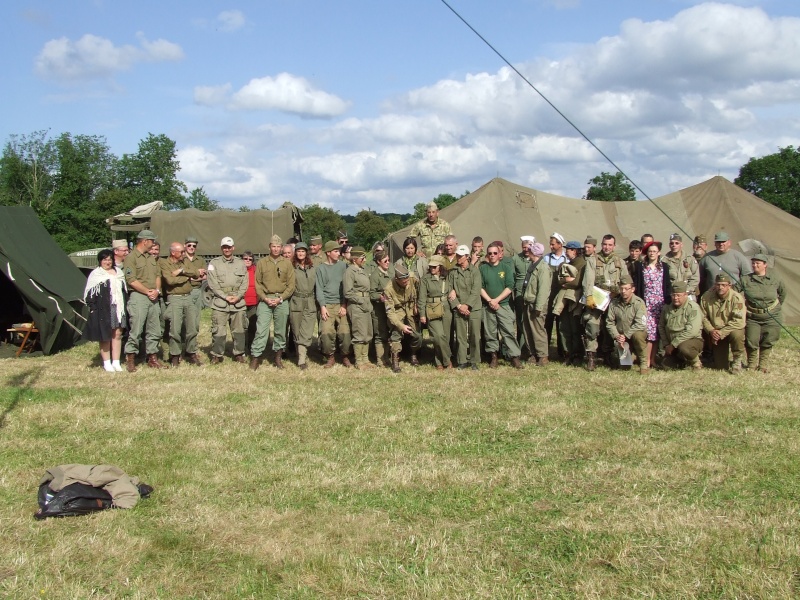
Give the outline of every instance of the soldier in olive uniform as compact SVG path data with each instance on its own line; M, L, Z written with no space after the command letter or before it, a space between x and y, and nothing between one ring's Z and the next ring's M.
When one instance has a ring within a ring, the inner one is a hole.
M251 350L250 370L257 370L261 362L261 356L265 350L269 337L270 326L273 322L273 351L275 351L275 366L279 369L283 369L282 356L286 346L286 335L290 311L288 302L295 290L295 271L290 261L281 255L283 244L279 235L273 235L269 243L270 254L259 261L256 268L255 280L256 292L259 302L257 310L257 327Z
M661 260L669 265L669 275L672 285L676 281L682 281L686 282L689 295L695 299L699 300L699 294L700 274L698 262L693 256L686 253L683 249L682 236L678 233L672 233L669 239L669 251Z
M731 278L725 273L721 273L716 276L714 287L703 294L699 303L703 314L703 329L712 345L715 369L728 369L729 351L732 355L733 359L731 372L737 374L741 372L743 355L745 350L745 306L743 298L740 294L731 288L732 282Z
M428 331L433 341L434 353L434 362L437 370L441 370L451 368L451 351L449 343L452 319L452 315L448 299L451 289L445 273L443 257L436 255L429 260L429 272L420 283L418 302L418 311L421 324L427 325Z
M529 362L538 366L546 366L549 362L549 339L546 328L546 318L552 285L552 274L551 267L544 261L544 247L542 243L535 242L530 245L530 253L533 261L525 276L521 293L524 303L524 309L523 328L527 344L531 354Z
M340 259L340 245L335 241L327 241L324 247L326 261L316 267L316 276L315 293L320 312L319 340L322 352L327 360L323 368L332 368L335 364L335 352L337 339L342 357L342 364L346 367L352 366L349 357L351 346L351 333L347 315L347 302L344 297L343 286L344 275L347 268L346 262Z
M302 370L307 370L307 352L312 342L314 330L317 320L316 300L314 292L316 277L316 268L308 254L308 247L304 242L295 244L293 264L295 271L295 291L290 300L290 320L298 355L298 367Z
M417 295L417 288L414 284L409 272L403 265L395 266L395 274L394 278L384 291L386 302L387 318L391 331L390 337L391 343L392 371L396 373L401 371L399 364L399 356L402 349L402 341L405 335L410 339L412 352L411 361L412 366L419 366L417 351L421 348L422 340L418 324Z
M323 243L322 237L319 235L315 235L310 238L309 243L309 257L315 267L318 266L326 261L326 254L322 251Z
M619 282L622 274L627 271L621 258L614 254L615 240L614 235L608 234L602 238L601 252L595 253L596 240L590 237L585 240L584 247L586 264L582 284L583 294L586 298L586 307L583 316L586 352L586 367L590 372L595 369L596 354L599 352L609 364L612 347L612 342L607 335L604 319L606 314L596 307L593 299L592 292L594 286L610 293L613 298L618 294Z
M610 304L606 319L606 328L609 335L614 341L615 348L622 348L627 343L631 352L639 358L640 366L640 374L647 374L650 368L649 355L647 351L646 328L647 310L644 300L635 294L635 288L629 273L624 273L620 281L620 294Z
M481 345L482 301L481 297L482 279L478 267L471 264L470 257L470 249L464 245L460 245L457 250L457 268L452 270L447 276L452 289L448 297L455 324L457 363L459 369L470 368L474 371L479 369Z
M129 336L125 346L127 372L136 372L135 360L144 333L148 367L154 368L168 368L158 360L157 355L162 334L159 300L162 295L160 270L155 259L149 252L156 238L155 234L149 230L142 230L137 236L137 244L131 253L127 255L123 262L124 274L130 294L127 306L129 317Z
M781 309L786 297L786 289L780 277L772 270L767 269L767 256L763 254L755 254L751 260L753 272L743 276L740 282L743 292L747 312L745 333L747 352L747 369L764 372L768 372L768 363L772 348L779 339L782 326L782 313Z
M347 311L350 322L351 333L355 359L355 367L359 369L375 368L369 361L369 344L373 337L372 304L370 298L370 279L364 267L366 259L366 253L363 247L355 246L351 251L352 264L345 272L343 285L344 295L347 301Z
M390 355L388 322L386 314L386 299L384 291L394 276L394 268L390 261L389 255L384 251L378 251L374 256L374 266L370 272L370 297L373 308L372 314L375 352L378 366L389 366L388 359Z
M173 242L169 249L169 256L158 260L164 289L167 299L166 308L169 314L168 319L170 323L169 340L170 362L174 368L180 364L181 352L185 350L189 363L195 365L201 365L198 355L197 334L199 327L197 321L197 312L192 302L191 294L192 290L191 280L198 277L198 261L190 262L183 257L184 245L178 242Z
M246 304L244 297L249 285L249 278L246 265L240 258L234 255L234 243L232 238L226 237L221 240L221 256L213 259L208 265L207 276L208 287L213 295L211 319L212 323L211 332L212 337L211 364L220 364L223 360L228 327L229 326L233 340L233 358L236 362L245 363L245 336Z
M664 362L664 367L673 367L679 364L690 366L696 371L702 369L700 356L703 346L703 341L701 336L702 326L702 312L697 304L688 297L686 282L679 281L673 286L671 304L665 306L661 314L659 324L659 338L664 348L665 357Z
M195 321L198 330L194 333L195 338L199 332L201 314L204 307L203 290L203 283L207 278L207 266L205 260L196 254L198 246L198 239L194 236L187 236L184 245L186 261L198 275L190 278L192 288L190 296L196 314Z
M583 306L580 302L581 284L586 263L581 253L581 243L575 240L570 240L565 246L565 252L568 262L560 264L557 271L558 284L563 292L559 333L565 352L564 365L580 365L584 352L582 314Z

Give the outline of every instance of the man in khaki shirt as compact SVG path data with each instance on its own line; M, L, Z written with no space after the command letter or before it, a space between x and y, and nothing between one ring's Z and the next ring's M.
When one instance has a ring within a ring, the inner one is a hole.
M741 372L742 366L741 360L745 350L745 335L746 313L744 300L741 294L732 289L732 279L725 273L721 273L716 276L714 287L703 294L700 303L703 320L703 329L712 345L715 369L729 369L728 360L729 350L732 354L733 362L730 368L732 373L737 374Z
M167 298L166 308L170 322L169 337L170 363L174 368L180 364L181 353L185 349L189 364L201 365L197 352L198 315L192 300L192 279L199 277L198 270L199 263L186 260L183 256L184 245L178 242L174 242L170 245L168 257L159 259L159 265L165 294Z

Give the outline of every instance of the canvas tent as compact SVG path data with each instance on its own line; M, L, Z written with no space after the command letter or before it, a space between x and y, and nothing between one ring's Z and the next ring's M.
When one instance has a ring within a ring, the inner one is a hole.
M47 232L32 209L26 206L18 207L0 206L0 265L2 272L0 279L0 316L4 325L10 326L10 322L33 321L40 333L40 343L44 354L50 354L70 347L79 340L85 323L86 307L82 300L86 279Z
M713 248L713 233L724 229L746 254L754 255L757 247L766 250L776 271L783 279L789 291L783 313L786 324L800 325L800 223L799 219L745 191L724 178L718 176L694 186L648 201L626 202L601 202L568 198L525 187L497 177L441 211L439 216L449 222L460 243L470 244L473 237L480 236L488 243L498 239L518 253L520 235L533 235L547 247L550 233L559 232L568 240L583 241L589 233L599 239L608 232L616 236L618 253L626 256L628 243L648 231L665 244L672 232L683 231L685 247L691 248L690 240L697 234L706 234ZM394 259L401 254L400 246L410 231L410 226L390 235L390 247Z

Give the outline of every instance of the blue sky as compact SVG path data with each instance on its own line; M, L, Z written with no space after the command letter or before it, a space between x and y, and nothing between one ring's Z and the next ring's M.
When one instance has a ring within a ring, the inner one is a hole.
M439 194L473 190L497 175L529 187L580 198L592 176L612 169L439 0L271 0L243 2L76 1L9 2L0 7L3 81L1 139L38 130L105 136L114 154L133 153L147 133L166 134L177 142L182 179L228 207L319 203L352 215L360 209L405 212ZM790 0L703 3L684 0L600 1L596 0L448 0L449 4L537 86L653 198L720 174L732 180L748 158L800 143L800 3Z

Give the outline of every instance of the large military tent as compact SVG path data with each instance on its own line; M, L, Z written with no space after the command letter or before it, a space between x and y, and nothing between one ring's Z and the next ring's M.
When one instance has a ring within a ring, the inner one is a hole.
M626 256L628 243L648 231L665 244L671 233L679 231L684 233L685 247L692 248L689 242L695 235L706 234L713 250L713 233L724 229L746 255L765 250L771 257L771 263L787 285L789 294L783 313L786 324L800 324L800 220L747 192L722 177L716 176L707 181L649 201L625 202L601 202L568 198L528 188L500 178L493 179L480 188L440 211L440 216L450 223L460 243L470 244L473 237L480 236L487 242L500 240L518 252L520 235L533 235L547 247L550 234L557 231L567 239L582 241L589 233L599 239L608 232L616 236L618 253ZM391 255L399 257L400 247L410 231L410 226L390 235Z
M0 206L0 265L2 272L0 279L0 320L5 328L16 322L33 322L40 333L40 344L45 355L71 347L79 339L85 323L86 307L82 300L86 279L50 236L30 207L12 207Z

